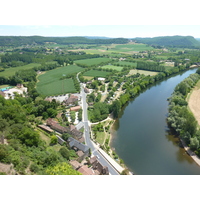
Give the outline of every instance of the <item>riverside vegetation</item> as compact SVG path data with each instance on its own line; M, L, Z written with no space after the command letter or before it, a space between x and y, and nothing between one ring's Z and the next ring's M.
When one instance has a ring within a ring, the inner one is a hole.
M0 127L0 136L5 138L6 144L0 144L0 162L12 164L17 174L80 174L69 165L69 160L76 157L75 152L66 146L57 146L53 144L57 143L54 133L50 136L37 128L37 124L42 124L48 117L56 118L57 114L65 110L62 106L54 100L51 103L44 100L48 96L58 95L72 92L79 92L80 88L76 76L79 71L79 80L87 85L85 86L94 91L87 96L89 105L89 118L91 122L98 122L106 119L110 113L114 119L118 118L123 107L130 99L135 97L142 91L150 85L166 77L188 69L192 65L200 61L200 52L197 46L194 47L182 48L174 42L175 45L168 48L149 44L137 44L127 39L92 40L80 37L74 38L17 37L0 37L0 55L1 59L0 66L0 85L14 86L20 82L29 89L25 97L17 94L14 100L6 100L0 95ZM113 121L101 124L94 129L95 135L102 143L102 147L109 153L110 128ZM198 133L194 131L190 138L186 136L192 147L198 143ZM140 70L135 74L130 74L130 70L140 69L145 70L146 74L139 74ZM70 88L64 88L63 83L69 83ZM105 81L99 81L97 77L104 77ZM90 50L91 51L95 50L95 54L85 53ZM188 123L187 131L190 126L192 130L195 128ZM113 152L112 154L115 159L119 157ZM169 67L165 62L174 63ZM186 103L179 99L173 101L178 102ZM193 77L190 82L194 83L195 78ZM100 133L103 133L105 137L102 139ZM151 76L152 71L157 73ZM15 69L13 74L11 74L12 69ZM63 137L68 137L68 135L63 135ZM49 87L44 88L45 84ZM194 119L188 114L189 118ZM70 122L61 122L65 124ZM116 66L120 66L119 70Z
M200 131L198 127L196 119L187 107L188 104L186 100L187 95L200 79L200 67L195 74L192 74L187 78L183 81L177 85L172 95L169 99L169 114L167 118L169 124L176 132L186 143L199 157L200 155Z

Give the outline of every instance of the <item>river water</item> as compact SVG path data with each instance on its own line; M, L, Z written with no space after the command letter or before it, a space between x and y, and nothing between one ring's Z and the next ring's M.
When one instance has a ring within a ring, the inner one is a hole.
M200 174L200 167L185 152L180 146L178 138L171 133L166 121L166 119L168 112L168 103L167 98L169 98L173 92L176 85L191 74L196 72L196 69L192 69L156 84L145 91L133 100L129 102L122 112L121 117L116 122L113 127L112 136L111 147L115 149L116 152L131 172L138 175L191 175Z

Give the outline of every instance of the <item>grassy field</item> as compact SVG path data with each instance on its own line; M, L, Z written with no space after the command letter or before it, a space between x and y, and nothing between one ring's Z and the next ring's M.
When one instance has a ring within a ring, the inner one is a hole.
M82 75L84 76L95 77L106 77L109 73L110 75L110 72L102 71L95 70L91 70L86 72Z
M96 140L99 144L103 145L105 137L105 133L103 132L97 132L96 135Z
M107 62L112 60L108 58L93 58L91 59L86 59L74 61L75 63L79 64L83 64L88 66L97 65L103 62Z
M126 53L131 52L135 52L144 51L153 50L154 48L149 46L145 44L124 44L120 45L116 45L115 47L113 47L107 51L122 52Z
M92 80L94 77L87 76L83 76L83 78L88 80Z
M52 95L57 95L67 93L74 92L76 91L74 85L73 80L71 79L67 79L61 80L59 79L63 77L66 75L74 73L77 73L83 70L83 68L74 65L70 65L68 66L62 67L49 71L44 74L40 75L38 78L39 81L36 86L37 91L41 94L49 96Z
M142 70L132 69L131 71L130 69L129 75L133 75L139 73L140 74L144 74L146 76L151 75L149 76L153 76L159 73L157 72L148 71Z
M106 65L101 68L106 69L111 69L119 71L122 71L123 67L110 65Z
M119 64L123 66L130 66L128 65L135 67L137 67L137 62L134 63L134 62L120 61L113 64Z
M5 71L1 72L0 71L0 76L4 76L7 77L12 76L18 71L24 69L29 69L40 66L42 64L36 63L30 63L30 64L22 66L9 68L5 69Z

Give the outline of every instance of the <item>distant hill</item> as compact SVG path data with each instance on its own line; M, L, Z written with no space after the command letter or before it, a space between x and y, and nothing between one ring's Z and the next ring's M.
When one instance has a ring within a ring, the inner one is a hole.
M129 40L124 38L117 38L99 39L91 39L84 37L51 37L33 36L0 36L0 46L16 46L25 45L30 44L28 45L35 44L44 44L47 42L54 42L58 44L65 44L63 45L72 44L110 44L114 43L119 44L123 44L128 43Z
M176 47L187 48L200 48L200 41L196 40L194 37L190 36L162 36L162 37L144 38L133 38L132 40L138 43L143 43L154 46Z

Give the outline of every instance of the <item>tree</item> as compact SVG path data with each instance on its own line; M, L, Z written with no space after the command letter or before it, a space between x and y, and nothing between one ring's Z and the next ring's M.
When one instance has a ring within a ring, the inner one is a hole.
M61 162L63 163L58 163L58 164L52 167L48 167L46 170L46 173L50 175L81 175L81 173L73 169L71 165L70 165L65 162Z
M117 100L113 102L112 107L113 116L114 118L118 118L119 116L119 115L121 108L121 104L119 100Z
M199 147L199 141L195 136L194 138L190 138L190 148L193 150L197 150Z
M59 151L62 156L68 160L69 160L70 156L70 151L65 147L61 147Z
M50 144L53 145L57 144L58 140L58 138L54 135L52 135L51 138Z

